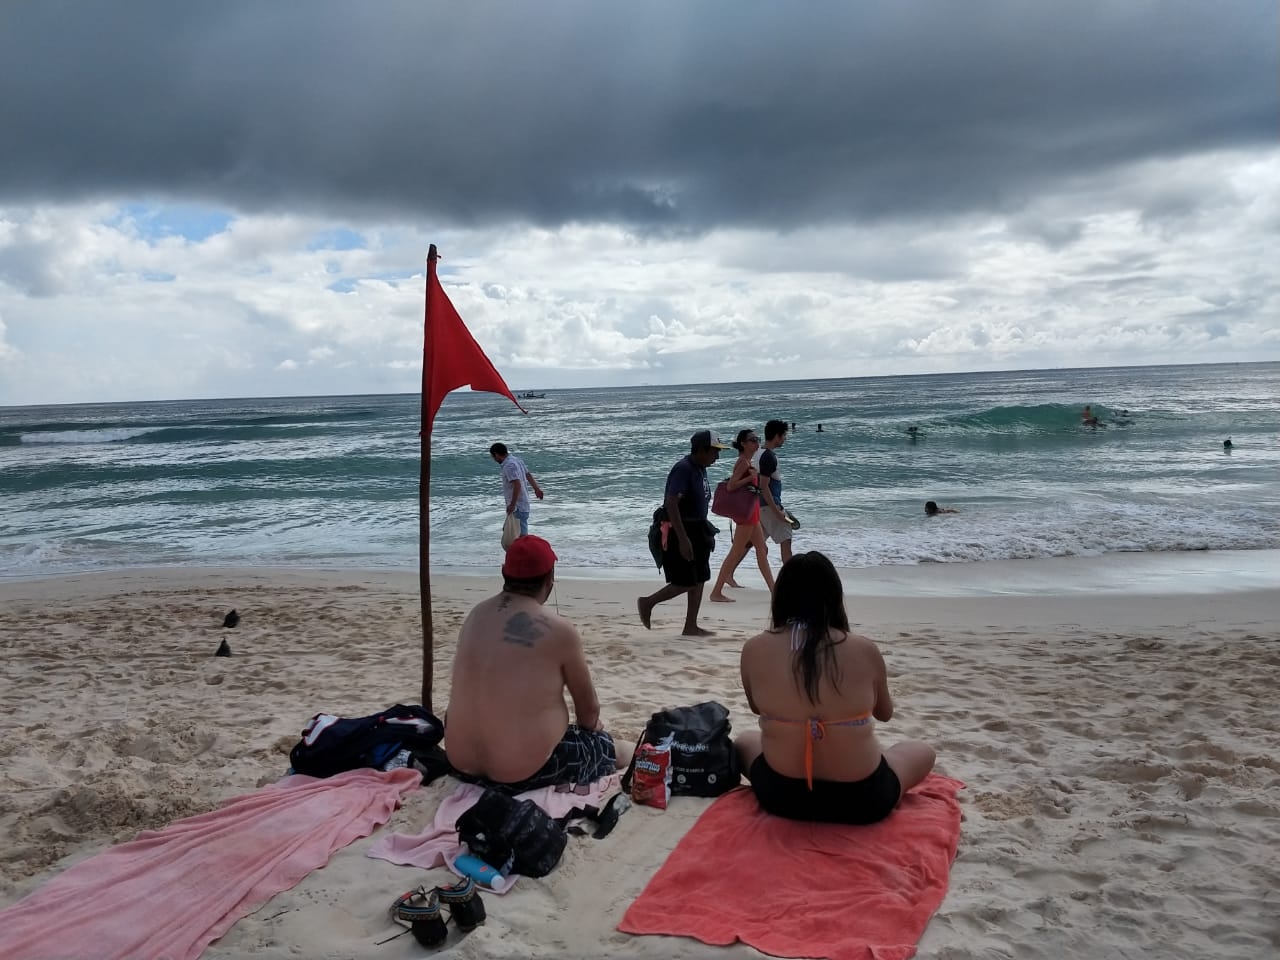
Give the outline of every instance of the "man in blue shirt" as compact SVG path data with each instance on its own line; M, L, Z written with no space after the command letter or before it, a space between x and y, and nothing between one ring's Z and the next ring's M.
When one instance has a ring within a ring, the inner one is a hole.
M728 448L713 430L700 430L691 436L691 452L672 467L667 478L664 500L666 519L664 526L662 564L667 585L651 595L638 598L637 607L642 624L649 630L652 611L657 604L682 594L688 597L686 620L682 632L683 636L710 636L713 632L697 626L697 619L705 584L710 578L710 556L715 542L707 520L710 497L706 468L718 460L720 451Z

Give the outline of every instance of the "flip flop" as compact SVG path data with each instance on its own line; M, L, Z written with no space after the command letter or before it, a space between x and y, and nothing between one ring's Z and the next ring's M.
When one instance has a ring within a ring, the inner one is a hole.
M631 800L625 793L620 792L613 795L603 808L599 809L592 805L576 808L559 821L568 833L575 835L587 835L588 831L578 824L569 822L585 818L596 826L591 835L594 839L603 839L614 829L621 815L633 806Z
M593 835L594 839L603 839L614 829L621 815L631 808L632 802L626 794L621 792L614 795L607 803L596 819L597 829Z

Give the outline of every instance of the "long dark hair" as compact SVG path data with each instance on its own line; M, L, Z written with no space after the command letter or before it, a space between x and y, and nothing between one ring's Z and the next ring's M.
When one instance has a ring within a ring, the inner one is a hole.
M844 605L842 583L832 562L823 553L812 551L795 555L783 565L776 580L771 609L771 618L774 629L790 628L804 631L802 644L795 654L797 678L811 702L816 704L821 680L826 669L832 671L832 683L838 686L839 677L830 630L837 630L848 633L849 624Z

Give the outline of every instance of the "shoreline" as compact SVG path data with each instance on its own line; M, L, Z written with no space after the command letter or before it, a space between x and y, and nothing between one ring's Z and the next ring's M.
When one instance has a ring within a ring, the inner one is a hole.
M1180 631L1193 627L1276 631L1280 597L1280 575L1265 575L1273 584L1262 588L1241 577L1233 590L1209 591L1203 582L1197 590L1192 577L1161 578L1162 590L1124 592L1113 578L1105 590L1089 586L1099 570L1089 557L983 564L984 570L937 570L927 567L905 568L910 574L840 570L852 627L876 635L917 627L987 629L1071 627L1096 631L1122 627ZM83 602L118 597L181 594L201 599L218 621L229 608L252 617L253 597L265 591L365 591L408 607L420 638L420 592L417 572L376 568L344 569L277 567L184 566L131 568L0 581L0 605ZM654 592L663 583L660 571L648 578L578 576L557 571L556 587L547 604L586 630L579 618L597 622L603 613L613 627L643 631L635 611L635 598ZM769 598L757 571L744 563L738 575L745 588L727 591L735 603L714 603L704 595L699 621L722 637L737 636L743 640L768 626ZM441 624L501 589L501 576L433 572L431 580L433 615L437 650L455 639ZM667 635L677 631L683 619L684 598L676 598L655 608L652 634ZM1192 562L1202 555L1186 554Z
M1094 556L1046 557L976 562L907 564L870 567L838 567L846 597L916 598L1092 596L1103 595L1182 596L1186 594L1246 593L1280 588L1280 548L1261 550L1204 550L1152 553L1111 553ZM209 564L168 565L146 564L69 571L0 574L0 598L30 583L144 578L153 575L166 580L187 571L254 578L333 577L418 587L417 566L403 565ZM662 583L662 571L654 567L579 567L557 564L557 580L631 584L648 593ZM498 579L497 560L492 571L434 563L431 568L432 583ZM764 588L750 556L739 567L738 578ZM770 563L776 573L781 564L775 545L770 545ZM712 555L713 579L723 552Z

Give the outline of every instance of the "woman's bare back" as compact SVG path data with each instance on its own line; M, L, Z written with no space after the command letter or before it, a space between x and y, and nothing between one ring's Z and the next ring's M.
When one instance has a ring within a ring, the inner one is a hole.
M742 680L752 707L761 715L762 747L767 763L782 776L805 778L806 742L812 733L816 735L812 749L813 777L824 780L858 781L875 772L883 752L874 731L874 719L887 720L892 714L882 657L873 641L863 636L833 631L831 648L835 666L824 660L816 703L810 700L799 677L795 650L791 650L791 628L765 631L747 642L742 653Z

